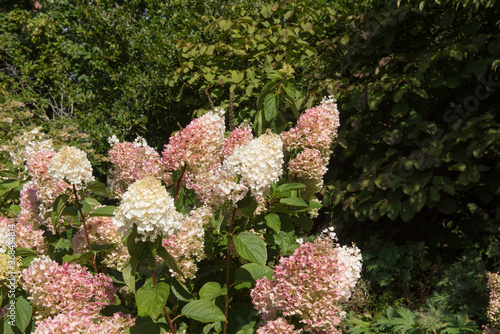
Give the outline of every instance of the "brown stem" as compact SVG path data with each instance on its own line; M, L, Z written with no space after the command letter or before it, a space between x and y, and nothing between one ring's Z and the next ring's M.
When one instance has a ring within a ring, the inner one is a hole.
M13 190L12 188L10 191L9 189L9 191L0 205L0 208L3 207L4 204L10 195Z
M230 221L228 237L227 243L226 264L226 288L227 290L225 298L225 313L226 321L224 322L222 334L226 334L228 321L227 322L229 307L229 294L230 266L231 259L230 252L230 247L232 236L232 229L235 218L236 212L236 208L234 208L232 216Z
M88 230L86 223L86 220L81 208L78 198L78 196L75 184L73 184L73 191L75 195L75 201L78 209L80 213L83 225L85 237L86 239L87 245L89 249L92 254L92 259L95 272L97 275L97 270L95 254L93 253L89 237Z
M176 181L175 190L175 201L176 203L179 195L182 179L184 175L187 168L187 163L185 163L180 176L178 180Z
M172 334L176 334L176 330L175 326L168 313L166 306L164 306L163 310L166 317L168 323L171 329L172 333ZM150 270L153 280L155 289L156 291L157 283L157 279L155 275L154 270Z

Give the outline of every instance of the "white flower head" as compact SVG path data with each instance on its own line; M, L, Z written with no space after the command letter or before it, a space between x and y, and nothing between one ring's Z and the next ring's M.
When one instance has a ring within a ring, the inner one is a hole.
M113 224L118 228L118 234L132 229L135 223L141 240L145 241L147 240L154 241L158 235L162 233L167 234L174 234L181 228L183 220L183 215L175 210L174 200L167 192L160 181L151 176L146 177L133 183L123 195L121 203L117 210L113 219Z
M112 146L113 146L118 143L119 143L119 139L114 134L110 137L108 137L108 143Z
M51 160L48 169L49 175L56 180L64 180L71 184L80 185L94 181L94 178L92 174L92 167L90 161L88 160L85 152L75 147L67 146L63 146L59 151Z
M248 144L237 148L224 162L224 169L233 177L240 175L244 184L248 185L251 191L253 196L267 196L271 185L279 180L283 173L284 154L283 153L283 143L279 136L273 133L268 132L255 139L251 140Z

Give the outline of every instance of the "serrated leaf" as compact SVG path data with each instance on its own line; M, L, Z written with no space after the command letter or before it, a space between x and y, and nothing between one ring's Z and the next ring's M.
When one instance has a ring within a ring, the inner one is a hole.
M284 184L278 187L276 190L280 192L295 190L301 189L305 188L305 185L300 183L287 183L289 184Z
M288 233L283 231L280 231L278 235L274 235L274 240L276 244L280 246L282 256L283 255L285 255L290 251L294 249L295 239L293 236L293 231Z
M280 199L280 203L286 204L287 205L301 207L308 207L308 204L302 199L298 197L287 197L289 198L284 198Z
M73 207L66 207L62 210L61 215L61 216L65 216L78 217L78 212L77 208Z
M160 247L157 252L157 255L164 259L166 264L169 268L173 270L182 277L185 277L176 260L175 259L164 247Z
M65 194L60 194L56 199L54 203L53 210L50 216L52 225L55 227L60 218L63 211L66 206L67 202L69 198L69 195Z
M265 119L268 121L270 121L277 116L278 110L278 96L274 94L268 94L264 99L264 106L263 104Z
M171 289L173 294L180 300L186 302L193 300L193 295L189 292L187 288L176 279L171 283Z
M17 247L15 250L15 256L26 257L38 257L38 254L32 250L24 247Z
M277 81L282 80L283 78L281 72L275 70L271 70L267 75L267 76L270 80Z
M209 300L209 301L219 296L225 295L227 293L227 289L222 287L219 283L215 282L208 282L205 284L200 288L199 295L201 299Z
M127 264L125 266L122 271L124 281L129 288L134 294L136 293L135 274L137 268L137 264L138 264L137 260L133 258L131 258Z
M90 213L90 217L114 217L114 213L117 208L116 206L106 206L102 207L99 207Z
M235 274L235 281L246 281L254 283L258 279L262 279L263 277L272 278L273 270L272 268L254 263L248 263L236 269Z
M185 316L194 320L206 323L220 321L226 321L224 314L216 305L211 302L207 300L198 300L192 301L185 305L182 309L181 313Z
M91 191L97 193L107 194L107 189L105 184L97 181L95 181L88 184L87 185L86 190Z
M246 231L239 234L234 237L234 244L239 255L248 260L252 262L260 265L265 266L267 261L267 251L265 242L261 238L254 234Z
M15 308L16 308L15 313L16 316L15 321L16 327L22 332L24 332L31 320L32 312L32 307L29 301L24 298L25 297L20 296L16 299Z
M0 177L9 179L13 179L13 180L18 178L18 174L12 171L7 170L4 170L0 171Z
M170 286L164 282L159 282L155 288L152 278L148 278L145 283L137 292L135 297L137 305L139 315L149 315L151 318L156 319L163 313L163 308L165 307L168 296L170 292Z
M286 82L283 86L284 89L286 94L291 98L294 99L296 94L296 89L294 85L290 82Z
M95 199L90 197L86 197L84 200L85 204L86 203L93 208L101 205L101 203Z
M267 215L266 214L265 219L266 223L268 227L272 229L277 233L279 233L281 229L281 223L280 219L278 215L274 213L271 213Z

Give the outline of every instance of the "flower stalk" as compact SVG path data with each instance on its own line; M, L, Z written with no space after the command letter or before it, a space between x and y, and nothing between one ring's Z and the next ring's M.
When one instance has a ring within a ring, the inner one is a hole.
M84 231L87 244L87 245L89 249L92 254L92 260L94 269L96 274L97 274L97 270L95 254L93 252L90 241L86 221L86 219L82 211L81 206L78 199L78 194L76 188L76 186L73 182L73 190L75 197L76 204L80 214L82 220L83 226Z

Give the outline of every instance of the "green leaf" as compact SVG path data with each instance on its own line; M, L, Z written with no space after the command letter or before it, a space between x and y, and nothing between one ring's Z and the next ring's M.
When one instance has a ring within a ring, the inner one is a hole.
M195 320L206 323L220 321L226 321L224 314L218 307L211 302L205 299L192 301L185 305L181 311L182 315Z
M91 191L95 193L100 193L105 194L107 193L107 189L105 184L97 181L95 181L88 184L87 185L86 190Z
M73 207L66 207L62 210L61 215L61 216L65 216L78 217L78 212L77 208Z
M206 53L208 55L213 55L213 54L215 50L215 45L212 45L208 46Z
M284 198L280 199L280 203L286 204L287 205L301 207L308 207L308 204L302 199L298 197L287 197L289 198Z
M277 116L278 110L278 96L274 94L268 94L264 99L264 104L265 120L270 121Z
M209 82L213 82L215 78L215 74L211 73L205 73L204 75L205 79Z
M258 110L262 110L264 107L264 101L265 97L269 94L274 90L275 90L278 85L278 83L274 81L268 81L264 86L258 97L257 102L257 108Z
M102 207L99 207L94 210L90 215L90 217L113 217L114 215L114 213L117 208L116 206L106 206Z
M137 267L138 262L135 258L131 258L127 264L125 266L122 271L124 281L131 291L135 294L136 292L136 287L135 274Z
M38 257L38 254L32 250L24 247L17 247L15 250L15 256L26 257Z
M271 17L273 13L271 5L266 5L262 7L261 12L262 16L267 19Z
M281 223L280 219L278 215L274 213L271 213L265 216L265 220L267 224L268 227L272 229L277 233L279 233L281 229Z
M14 308L14 313L11 317L8 309L6 313L2 319L3 325L0 331L5 334L19 334L24 333L29 324L31 320L32 312L32 308L30 303L24 297L20 296L18 298L10 300L15 303L5 305L10 308L12 304Z
M295 190L301 189L305 188L305 185L300 183L287 183L289 184L284 184L278 187L276 190L280 192Z
M0 177L14 180L17 179L18 179L18 174L12 171L6 170L1 170L0 173Z
M291 98L295 98L296 93L296 89L294 85L290 82L286 82L283 86L284 89L286 94Z
M157 255L164 259L166 264L169 268L173 270L182 277L185 277L177 262L173 256L163 247L160 247L157 252Z
M239 255L248 260L255 263L265 266L267 261L267 251L265 242L258 236L250 232L245 231L239 234L234 237L234 244Z
M95 199L90 197L86 197L84 200L85 204L86 203L93 208L94 208L101 205L101 203Z
M246 281L254 283L257 279L261 279L264 277L271 279L273 274L273 269L267 266L262 266L258 264L254 263L248 263L236 269L235 274L235 281Z
M145 283L137 292L135 297L137 305L138 310L138 314L142 316L147 315L154 319L158 319L159 315L163 313L163 308L165 307L168 296L170 292L170 286L164 282L158 282L156 288L154 287L154 283L152 278L148 278Z
M179 283L177 279L174 279L172 283L171 284L171 289L173 294L180 300L186 302L193 300L193 296L183 284Z
M396 202L391 202L388 209L387 210L387 215L391 220L395 220L401 210L402 207L402 203L399 201L394 201Z
M406 203L403 203L401 213L401 217L403 221L407 222L411 220L415 215L415 210Z
M292 217L291 219L294 225L301 229L305 230L306 232L310 232L314 226L314 221L309 217L303 214L300 214L302 215Z
M225 225L229 219L229 216L228 207L225 203L217 208L213 216L210 218L211 224L214 228L217 233L220 233L220 230L221 226Z
M405 115L408 111L409 109L409 105L408 103L404 103L402 104L398 104L394 105L391 111L391 116L396 117L401 117Z
M159 334L164 332L159 324L151 322L145 322L147 323L142 323L138 325L134 326L130 328L130 334Z
M274 235L274 240L276 244L280 246L282 255L285 255L291 251L292 251L297 247L293 247L296 245L295 242L294 233L293 231L289 232L280 231L278 235Z
M415 193L410 197L409 202L409 203L413 209L417 212L418 212L422 209L426 202L427 198L426 194L423 192L417 192L419 193Z
M227 291L227 289L220 286L220 284L216 282L208 282L205 284L200 288L199 295L201 299L209 300L209 301L216 298L217 297L222 295L226 295Z
M50 215L52 225L55 227L60 218L69 198L69 195L65 194L60 194L56 199L54 203L53 210L51 213L51 217Z
M275 70L271 70L267 75L267 77L271 80L275 81L279 81L283 79L281 72Z

